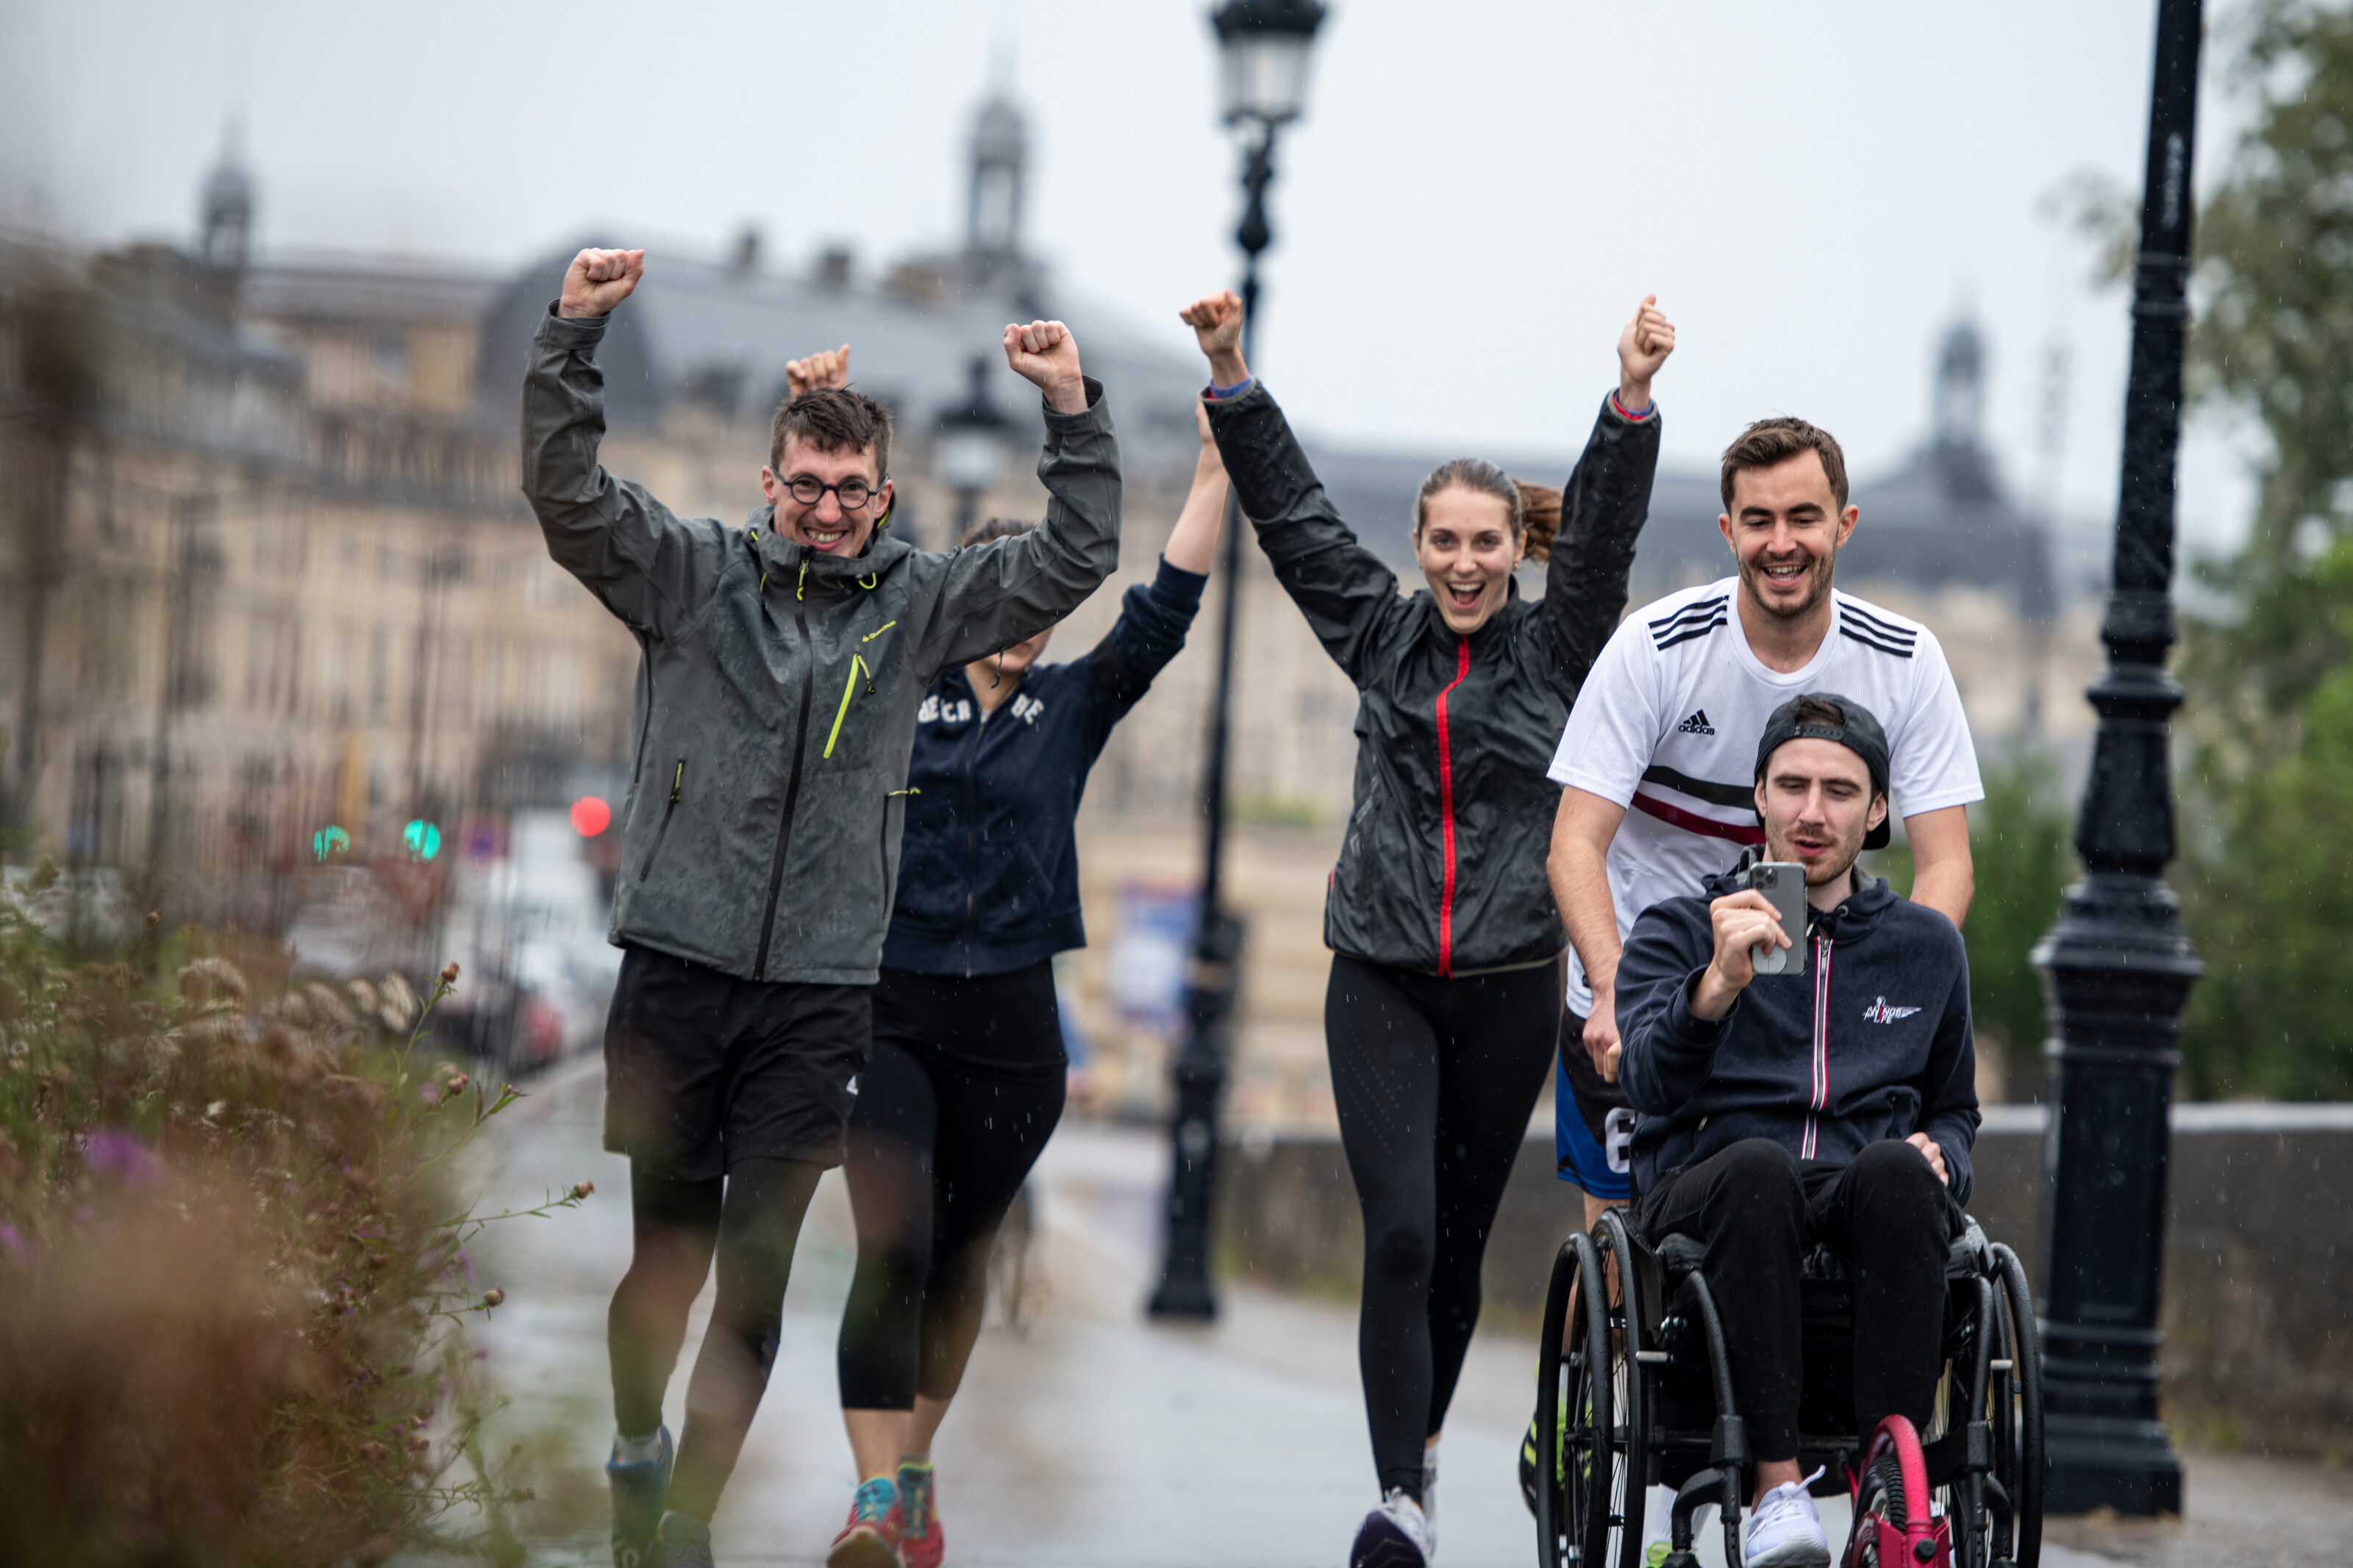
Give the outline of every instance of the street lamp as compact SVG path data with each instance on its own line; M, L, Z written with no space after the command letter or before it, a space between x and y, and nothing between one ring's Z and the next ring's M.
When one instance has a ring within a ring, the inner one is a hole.
M1238 502L1229 489L1224 528L1225 595L1220 617L1218 671L1203 788L1205 832L1197 940L1187 996L1187 1032L1172 1068L1176 1094L1163 1275L1146 1308L1154 1317L1209 1319L1218 1306L1206 1271L1219 1114L1232 1039L1244 926L1222 903L1221 877L1232 683L1244 531ZM1244 154L1245 212L1235 237L1246 258L1242 290L1244 357L1252 356L1258 313L1258 258L1272 241L1263 200L1273 174L1272 151L1277 132L1302 113L1312 44L1326 11L1318 0L1227 0L1209 18L1220 42L1222 118L1238 133Z
M2181 1468L2158 1419L2158 1310L2169 1145L2168 1117L2181 1013L2202 966L2179 926L2178 900L2160 875L2175 851L2167 724L2183 694L2163 666L2175 635L2171 599L2175 494L2192 206L2190 174L2201 22L2201 0L2159 0L2113 578L2102 629L2111 663L2088 695L2100 718L2075 842L2086 875L2066 893L2061 920L2034 951L2057 1036L2046 1046L2053 1120L2046 1140L2040 1231L2049 1511L2066 1515L2105 1506L2130 1515L2180 1511Z
M958 500L955 530L946 543L952 547L975 522L980 500L1000 482L1006 464L1006 436L1011 421L991 400L987 387L991 366L987 355L976 355L969 363L970 389L967 403L941 416L935 425L934 476L954 491Z

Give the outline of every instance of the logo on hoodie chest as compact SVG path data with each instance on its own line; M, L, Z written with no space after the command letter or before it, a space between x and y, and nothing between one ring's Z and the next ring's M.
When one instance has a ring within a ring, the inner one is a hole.
M1889 1024L1915 1016L1923 1010L1918 1006L1891 1005L1882 994L1862 1011L1862 1019L1868 1023Z

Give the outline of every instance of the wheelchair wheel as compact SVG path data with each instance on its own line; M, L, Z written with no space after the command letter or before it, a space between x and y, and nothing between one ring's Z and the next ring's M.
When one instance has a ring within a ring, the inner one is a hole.
M1933 1518L1926 1462L1915 1429L1904 1416L1888 1416L1874 1434L1856 1487L1853 1524L1843 1560L1844 1568L1949 1568L1953 1559L1949 1518Z
M1639 1478L1639 1441L1641 1385L1623 1335L1614 1336L1604 1261L1613 1239L1606 1225L1601 1237L1573 1235L1556 1258L1542 1331L1542 1365L1537 1415L1537 1516L1540 1568L1637 1568L1641 1546L1641 1485Z
M2031 1294L2023 1268L2011 1247L1996 1242L1990 1250L1996 1276L1996 1334L1992 1344L1996 1362L1989 1382L1993 1448L1988 1502L1988 1555L1993 1568L2038 1568L2046 1468L2040 1348Z

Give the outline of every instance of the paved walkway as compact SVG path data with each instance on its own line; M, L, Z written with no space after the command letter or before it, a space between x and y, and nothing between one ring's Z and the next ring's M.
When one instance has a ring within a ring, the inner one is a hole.
M1228 1284L1220 1322L1202 1330L1151 1326L1138 1311L1154 1268L1164 1145L1150 1136L1072 1123L1060 1131L1039 1167L1042 1275L1024 1327L987 1331L936 1450L950 1565L1038 1568L1336 1568L1374 1490L1355 1365L1353 1310ZM602 1189L582 1211L497 1227L474 1247L477 1282L503 1284L509 1301L484 1336L501 1382L516 1395L509 1429L545 1437L586 1519L549 1520L533 1545L541 1561L592 1563L600 1559L599 1465L610 1432L604 1344L605 1304L628 1259L626 1166L597 1145L601 1073L593 1060L560 1068L501 1121L486 1165L487 1207L528 1202L586 1175ZM833 1342L852 1257L848 1207L837 1177L828 1177L802 1237L774 1381L716 1525L723 1564L818 1564L856 1481L834 1402ZM2059 1568L2124 1560L2160 1568L2353 1561L2353 1511L2341 1474L2245 1461L2192 1460L2189 1521L2169 1526L2069 1523L2043 1561ZM1513 1473L1531 1392L1529 1344L1483 1333L1473 1346L1445 1440L1439 1527L1446 1568L1527 1563L1535 1542ZM685 1384L683 1365L670 1394L673 1426Z

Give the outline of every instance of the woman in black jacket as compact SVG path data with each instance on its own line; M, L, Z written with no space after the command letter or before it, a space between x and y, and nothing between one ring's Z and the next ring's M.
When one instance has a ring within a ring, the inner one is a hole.
M1073 823L1088 775L1113 731L1183 645L1212 563L1227 497L1227 480L1203 416L1197 472L1152 584L1129 588L1112 631L1081 661L1039 666L1050 632L939 678L920 707L893 914L873 995L872 1042L849 1130L845 1170L858 1232L858 1261L839 1337L838 1373L844 1419L862 1483L828 1562L839 1568L936 1568L943 1548L929 1451L980 1329L990 1243L1062 1111L1067 1071L1050 958L1083 945ZM966 546L1031 526L991 520L966 534Z
M1351 1557L1356 1568L1416 1568L1430 1559L1437 1440L1475 1322L1485 1237L1552 1058L1562 1002L1560 958L1567 939L1546 880L1546 846L1559 792L1546 773L1577 689L1623 610L1635 541L1647 512L1660 433L1649 383L1673 346L1673 329L1647 299L1620 335L1621 374L1564 493L1518 484L1493 464L1458 458L1422 484L1412 521L1414 550L1429 589L1401 596L1396 574L1339 518L1271 396L1251 379L1240 352L1240 303L1228 291L1183 310L1210 363L1209 423L1238 495L1281 582L1360 693L1354 808L1326 898L1325 941L1335 952L1325 1007L1327 1046L1344 1146L1364 1214L1366 1242L1358 1351L1382 1501L1363 1523ZM1551 560L1540 604L1520 600L1513 571L1525 556Z

